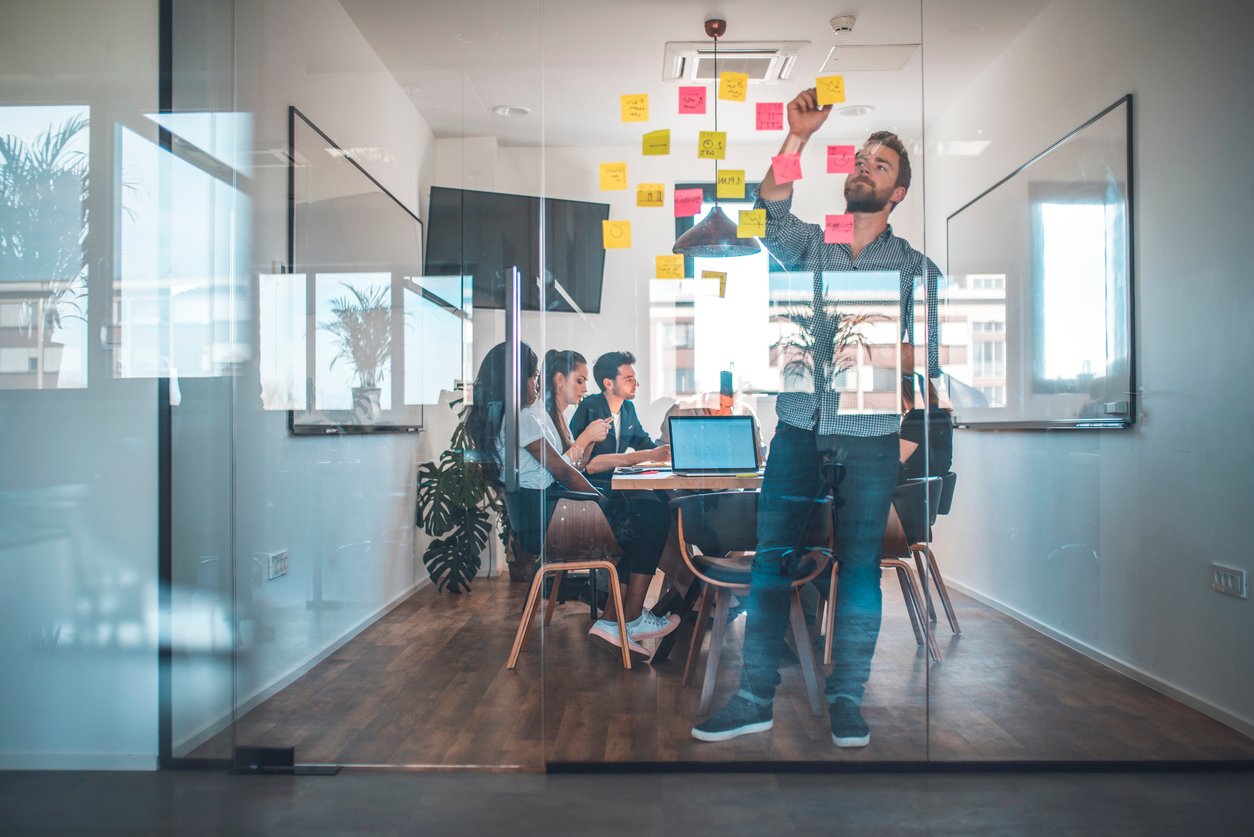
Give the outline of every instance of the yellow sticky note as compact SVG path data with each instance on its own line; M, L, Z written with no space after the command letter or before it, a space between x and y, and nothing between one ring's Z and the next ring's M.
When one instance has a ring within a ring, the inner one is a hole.
M719 282L719 294L720 298L725 298L726 285L727 279L727 273L718 271L704 270L701 273L701 279L717 279Z
M649 119L648 94L633 94L620 96L621 117L623 122L643 122Z
M655 276L659 279L684 279L684 255L660 255L655 257Z
M737 235L743 238L764 236L766 232L766 209L755 209L753 210L741 210L739 214L739 222L737 228Z
M717 198L745 198L745 170L720 170L717 177L716 192Z
M726 132L716 131L700 131L698 146L698 159L706 159L721 160L725 158L726 148Z
M642 142L642 154L646 156L669 155L670 151L670 129L663 129L644 134Z
M663 207L666 189L665 184L661 183L640 183L637 187L637 207Z
M845 96L844 79L843 75L833 75L835 76L820 77L816 79L817 102L820 106L845 103Z
M748 83L748 74L728 71L723 71L720 75L719 79L718 98L722 100L745 102Z
M624 190L628 187L627 174L627 164L623 161L613 163L600 163L600 187L601 191L612 190Z
M631 247L631 222L624 220L606 220L602 222L603 228L603 248L608 249L625 249Z

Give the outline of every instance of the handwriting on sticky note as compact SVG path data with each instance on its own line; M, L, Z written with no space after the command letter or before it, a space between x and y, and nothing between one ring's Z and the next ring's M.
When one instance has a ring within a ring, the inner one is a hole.
M627 188L627 164L624 162L600 163L600 187L601 191L612 190L622 190Z
M853 145L828 145L827 150L827 173L845 174L852 173L854 169L856 150Z
M665 188L665 184L661 183L640 183L637 187L637 207L660 207L664 205Z
M690 217L699 213L703 202L703 190L699 188L691 189L676 189L674 193L674 211L675 217Z
M848 244L853 242L854 224L854 216L850 214L828 214L825 219L824 236L824 241L829 244Z
M648 94L632 94L620 96L621 117L623 122L640 122L647 121L649 117L648 100Z
M799 154L782 154L772 158L772 169L776 183L781 184L789 183L802 178Z
M745 102L748 83L748 74L724 70L719 77L718 98L722 100Z
M684 279L684 255L660 255L655 257L655 276L659 279Z
M678 114L706 114L706 86L683 86L679 88L678 103Z
M758 102L756 106L756 130L781 130L784 124L783 107L782 102Z
M608 249L620 249L631 248L631 222L626 220L606 220L602 222L603 228L603 248Z
M701 271L701 279L715 279L719 281L719 294L720 298L725 298L727 276L726 272L707 270Z
M820 77L816 79L817 104L821 106L844 103L845 99L844 75L834 75L832 76Z
M745 198L745 170L729 170L725 169L718 172L716 187L716 197L722 199Z
M670 129L661 129L644 134L642 141L642 154L647 156L670 155Z
M726 148L726 132L716 131L700 131L698 145L698 159L704 159L721 160L725 158Z
M739 222L737 228L737 235L743 238L758 237L766 235L766 209L754 209L752 210L740 210L739 215Z

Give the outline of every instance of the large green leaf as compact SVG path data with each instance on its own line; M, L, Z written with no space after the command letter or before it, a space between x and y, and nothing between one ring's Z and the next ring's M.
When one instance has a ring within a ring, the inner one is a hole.
M456 530L447 537L433 541L424 554L423 561L438 590L445 590L457 594L469 591L471 583L481 567L481 554L491 530L488 513L481 509L474 508L461 515Z

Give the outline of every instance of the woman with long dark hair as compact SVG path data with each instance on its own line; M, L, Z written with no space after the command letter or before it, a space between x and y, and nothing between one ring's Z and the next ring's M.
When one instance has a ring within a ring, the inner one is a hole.
M569 407L577 406L587 392L588 368L586 358L577 351L551 349L545 354L544 374L546 409L561 437L565 455L574 467L583 470L587 465L589 449L594 445L608 437L610 420L598 420L591 422L578 438L573 438L564 414Z

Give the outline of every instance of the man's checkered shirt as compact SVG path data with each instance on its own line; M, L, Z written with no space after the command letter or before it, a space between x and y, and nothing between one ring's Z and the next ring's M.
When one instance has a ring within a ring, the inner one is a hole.
M791 197L777 201L767 201L758 196L754 207L767 209L767 226L763 241L770 253L788 271L813 272L816 296L821 293L824 272L863 271L897 271L900 276L900 316L907 336L913 341L914 309L914 287L926 268L928 355L928 374L932 379L940 376L937 304L937 292L941 272L934 263L894 234L890 226L854 258L848 244L825 244L822 226L804 223L791 213ZM853 414L839 412L840 392L821 384L828 376L815 374L817 392L780 392L775 409L780 420L797 428L810 429L815 428L816 398L818 403L818 431L824 435L878 436L899 432L900 416L894 413ZM828 321L826 332L813 335L816 343L833 342L835 321Z

